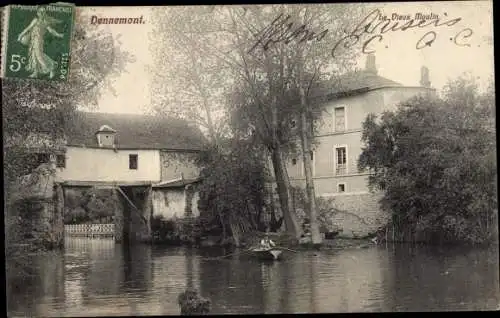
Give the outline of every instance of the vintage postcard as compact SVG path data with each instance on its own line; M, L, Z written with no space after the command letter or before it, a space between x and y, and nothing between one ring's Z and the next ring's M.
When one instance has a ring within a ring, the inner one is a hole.
M65 3L38 5L12 4L2 8L2 99L8 317L113 316L219 314L245 314L499 310L500 299L498 252L498 221L495 90L492 1L438 1L428 2L244 5L83 7Z

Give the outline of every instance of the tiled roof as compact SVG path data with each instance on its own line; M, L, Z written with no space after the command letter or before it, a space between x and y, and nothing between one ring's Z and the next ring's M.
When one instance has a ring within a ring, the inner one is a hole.
M311 94L312 98L327 98L328 96L335 97L352 94L359 92L364 92L378 88L386 87L403 86L401 84L371 72L364 70L353 72L341 76L332 80L322 82L318 87L314 88Z
M153 149L188 150L199 150L203 148L206 141L199 128L190 124L183 120L156 116L128 114L85 112L78 111L74 116L69 125L67 135L68 145L77 146L98 147L97 139L95 134L104 124L116 131L115 138L115 142L116 148Z
M197 178L195 179L183 179L168 181L166 181L153 185L154 188L170 188L183 187L187 185L195 183L201 180L199 179L201 178Z

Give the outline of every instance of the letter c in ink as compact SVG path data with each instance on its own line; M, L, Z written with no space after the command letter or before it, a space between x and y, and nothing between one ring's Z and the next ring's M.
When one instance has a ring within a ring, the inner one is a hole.
M468 28L461 30L460 32L455 35L454 40L453 40L456 45L461 46L466 46L470 47L470 44L466 43L459 43L458 40L460 36L460 39L465 39L471 37L473 33L472 29Z

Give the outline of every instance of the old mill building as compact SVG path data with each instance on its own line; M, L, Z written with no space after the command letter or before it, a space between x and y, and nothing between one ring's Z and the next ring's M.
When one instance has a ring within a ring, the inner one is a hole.
M362 135L362 124L369 113L379 114L387 110L395 110L398 104L414 96L421 94L434 94L435 90L430 87L429 72L426 67L422 67L420 85L412 86L406 86L379 75L377 71L374 55L368 55L365 69L340 77L339 84L335 89L328 87L322 88L318 94L326 105L318 123L319 128L314 137L316 142L311 153L313 179L317 196L330 197L334 198L335 207L345 212L339 214L336 218L337 226L342 229L345 236L362 236L368 232L372 231L382 224L386 215L380 211L378 204L379 194L370 192L368 188L368 172L358 170L357 165L363 146L361 139ZM301 155L291 156L287 166L292 185L304 187L305 179ZM292 127L299 126L292 122Z

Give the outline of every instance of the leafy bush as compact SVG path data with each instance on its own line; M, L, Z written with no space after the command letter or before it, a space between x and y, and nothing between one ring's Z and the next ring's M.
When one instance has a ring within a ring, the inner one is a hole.
M221 233L223 238L236 235L231 230L232 226L237 226L245 231L253 231L259 227L260 217L264 203L264 194L265 175L264 158L260 152L251 145L242 141L225 149L215 148L207 151L202 159L203 168L201 172L202 181L199 187L199 208L205 233L217 231Z
M330 232L338 230L333 221L335 214L339 212L334 206L334 198L329 198L317 197L316 200L317 215L320 231L322 233ZM305 190L298 187L292 188L293 197L295 202L295 206L297 213L298 220L302 223L308 222L308 217L306 214L306 197Z
M178 298L178 302L181 308L181 315L202 315L210 313L211 304L211 300L201 297L196 290L189 289L184 292L180 294Z
M201 236L201 220L198 218L195 219L191 218L172 220L166 220L162 215L156 215L151 220L151 230L153 234L154 241L159 242L175 244L186 243L195 243Z
M448 84L442 98L435 96L423 96L411 99L401 104L396 112L385 112L378 118L374 115L369 115L363 125L363 140L366 144L359 159L359 170L368 169L372 172L369 180L370 186L384 190L383 207L392 212L392 228L397 240L422 240L434 242L457 242L480 243L491 241L498 229L497 223L496 152L496 141L494 121L494 89L480 95L474 81L461 78Z
M65 197L65 206L66 204L64 219L66 224L100 223L112 223L116 210L121 208L119 201L114 191L107 189L97 189L93 188L82 191L68 191Z

